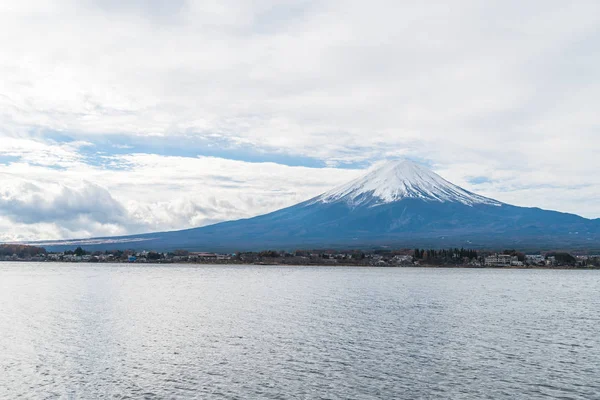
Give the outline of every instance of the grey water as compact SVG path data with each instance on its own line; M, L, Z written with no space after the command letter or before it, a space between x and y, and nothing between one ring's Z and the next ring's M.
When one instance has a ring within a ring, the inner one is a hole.
M1 263L0 268L0 398L81 399L101 398L328 399L508 399L523 398L600 399L600 271L321 267L218 266Z

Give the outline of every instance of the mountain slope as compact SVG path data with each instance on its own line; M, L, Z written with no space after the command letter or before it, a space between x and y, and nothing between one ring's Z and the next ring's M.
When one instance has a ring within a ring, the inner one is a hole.
M363 247L385 246L402 247L420 246L435 247L462 246L477 247L560 248L600 248L600 220L589 220L576 215L538 209L512 206L472 193L452 184L426 168L409 161L387 163L362 177L300 204L257 217L180 231L131 236L45 244L48 248L57 249L79 245L94 249L136 248L168 250L179 248L213 251L257 250L270 248Z

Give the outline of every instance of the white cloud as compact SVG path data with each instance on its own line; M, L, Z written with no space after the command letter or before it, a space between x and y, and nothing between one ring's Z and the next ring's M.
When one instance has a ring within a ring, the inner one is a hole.
M428 160L449 179L484 194L521 205L534 205L600 217L600 182L597 174L600 118L596 109L600 94L600 4L596 1L457 1L450 3L406 1L342 1L276 0L203 2L197 1L25 0L0 3L0 155L20 158L9 166L0 166L0 177L15 189L23 179L43 188L50 183L76 192L84 179L105 189L122 206L131 222L97 226L97 232L185 227L260 213L301 200L357 173L353 171L305 169L204 158L165 157L139 154L116 156L111 161L125 169L116 171L94 166L83 155L97 139L112 135L207 138L254 151L313 157L332 167L348 162L367 162L402 155ZM51 142L49 131L81 139L73 143ZM486 176L491 182L475 185L468 183L473 176ZM66 234L48 227L48 237ZM65 235L73 236L82 231L75 227ZM126 144L115 144L114 149L127 151ZM13 200L27 196L12 191Z
M114 199L107 190L89 182L84 181L80 186L76 187L60 185L48 185L40 186L34 183L24 182L15 187L4 188L0 196L0 212L16 221L30 224L40 222L52 222L69 223L84 217L97 221L119 223L124 219L124 209Z
M51 165L14 161L0 166L0 176L5 184L0 191L0 228L4 228L0 240L23 240L69 238L115 235L163 230L172 230L205 225L230 219L249 217L295 204L325 191L340 181L354 178L360 171L323 168L290 167L273 163L251 163L211 157L180 157L143 154L107 155L119 169L108 169L79 162L65 168L56 169ZM10 153L37 160L57 147L53 144L23 142L18 143L28 151ZM59 152L54 161L59 165L65 165L79 154L77 147L73 146L70 152Z
M9 225L0 236L0 240L30 240L42 237L54 238L80 236L84 237L92 235L97 236L123 234L135 225L128 223L127 211L106 189L89 182L82 181L73 185L52 183L29 179L12 179L0 192L0 226Z

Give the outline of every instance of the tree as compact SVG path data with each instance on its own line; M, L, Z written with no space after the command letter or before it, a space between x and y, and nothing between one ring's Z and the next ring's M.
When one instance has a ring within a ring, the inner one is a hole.
M274 258L278 258L280 253L274 250L266 250L268 251L263 251L258 254L259 257ZM323 253L322 258L327 258L325 257L326 255L324 254Z
M36 256L42 254L47 254L46 250L41 247L25 245L15 244L0 244L0 256L11 256L16 253L18 257L23 258Z
M503 254L517 257L519 261L524 262L526 257L524 253L516 251L515 249L510 249L512 250L505 250L504 249Z
M568 253L560 252L552 252L554 253L549 253L545 256L548 257L554 256L556 260L559 264L566 265L571 265L575 264L577 260L576 259L575 257Z

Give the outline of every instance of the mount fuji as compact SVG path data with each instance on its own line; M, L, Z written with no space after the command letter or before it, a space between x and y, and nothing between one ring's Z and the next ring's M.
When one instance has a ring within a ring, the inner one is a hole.
M357 179L323 194L314 199L313 203L331 203L342 202L347 204L351 207L365 206L372 207L401 201L405 199L420 199L425 201L459 203L467 205L484 204L501 206L501 203L467 191L445 180L435 173L412 161L405 160L390 162Z
M470 192L447 181L432 171L412 161L404 160L386 163L359 178L302 203L261 216L186 230L121 237L44 243L48 249L57 250L81 245L88 249L150 249L163 250L182 249L212 251L228 251L307 248L374 248L383 246L406 248L414 246L438 248L447 247L495 248L512 247L523 249L600 249L600 219L592 220L575 215L539 209L513 206Z

